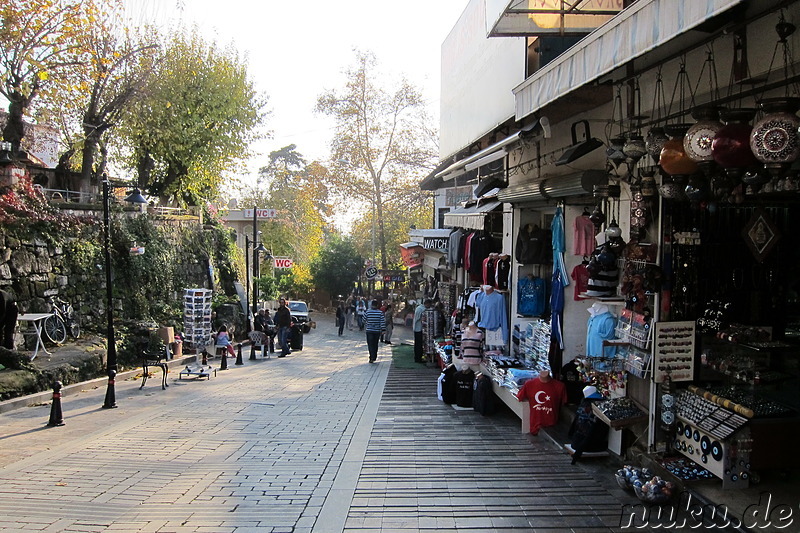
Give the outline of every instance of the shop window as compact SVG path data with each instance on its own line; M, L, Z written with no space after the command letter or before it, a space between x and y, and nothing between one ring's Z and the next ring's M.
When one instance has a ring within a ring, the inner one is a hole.
M444 215L450 211L451 210L448 206L448 208L440 208L438 211L438 219L436 229L445 227Z

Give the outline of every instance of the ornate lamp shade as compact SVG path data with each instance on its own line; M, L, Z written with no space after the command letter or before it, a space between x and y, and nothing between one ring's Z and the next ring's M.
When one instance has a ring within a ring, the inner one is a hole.
M609 239L621 237L622 231L615 219L608 225L604 233L608 241Z
M649 130L646 139L646 149L657 165L659 163L660 155L664 145L669 139L662 127L654 127Z
M696 163L713 163L712 144L717 132L724 126L719 120L719 109L714 107L700 107L693 110L692 116L699 121L688 129L683 139L684 150L689 158Z
M686 124L676 124L670 125L665 128L667 134L671 137L664 145L661 152L659 162L661 167L667 174L674 175L690 175L698 171L698 165L687 154L684 148L683 136L690 127Z
M623 153L634 162L639 161L643 156L647 154L646 144L641 135L632 134L623 146Z
M717 133L712 144L712 155L714 159L725 171L729 176L738 177L744 173L745 169L757 163L756 159L750 147L750 136L753 128L748 122L755 115L755 110L751 108L736 109L726 110L720 113L721 117L725 124Z
M800 107L800 98L769 98L761 101L760 106L765 114L763 118L754 124L750 137L750 148L757 159L773 174L778 174L786 168L800 156L800 135L798 131L800 120L795 113Z
M627 158L623 150L626 141L624 137L618 136L610 139L610 145L606 151L607 158L613 163L615 167L626 160Z

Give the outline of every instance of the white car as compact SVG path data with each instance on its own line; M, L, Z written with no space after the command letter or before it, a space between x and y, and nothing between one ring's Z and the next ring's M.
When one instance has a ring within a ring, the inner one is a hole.
M289 300L287 301L287 305L291 313L292 319L295 323L301 325L303 332L308 334L312 326L309 316L310 310L306 302Z

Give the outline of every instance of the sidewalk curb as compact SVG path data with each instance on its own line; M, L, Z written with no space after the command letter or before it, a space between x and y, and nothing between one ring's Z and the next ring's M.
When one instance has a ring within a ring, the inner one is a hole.
M50 390L10 399L0 402L0 414L9 412L18 409L48 402L52 399L53 392ZM79 382L65 386L61 389L62 398L79 393L81 390L95 386L100 386L107 383L108 377L102 377L91 380ZM188 355L180 358L168 361L168 366L170 369L190 363L197 360L197 355ZM126 380L142 372L141 366L137 368L117 374L116 380Z

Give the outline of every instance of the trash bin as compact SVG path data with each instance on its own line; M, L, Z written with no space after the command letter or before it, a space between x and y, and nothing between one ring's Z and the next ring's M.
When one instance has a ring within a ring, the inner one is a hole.
M290 348L293 350L302 350L303 346L303 334L301 325L296 324L291 327L290 336Z

